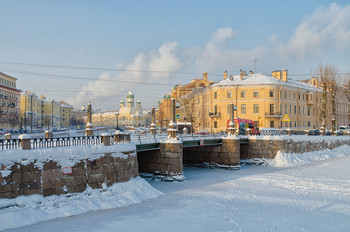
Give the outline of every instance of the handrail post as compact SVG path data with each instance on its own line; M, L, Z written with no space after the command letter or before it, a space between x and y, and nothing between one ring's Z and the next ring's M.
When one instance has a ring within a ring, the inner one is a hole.
M31 148L31 144L30 142L31 138L30 136L26 134L23 134L18 137L21 143L21 146L23 150L30 150Z

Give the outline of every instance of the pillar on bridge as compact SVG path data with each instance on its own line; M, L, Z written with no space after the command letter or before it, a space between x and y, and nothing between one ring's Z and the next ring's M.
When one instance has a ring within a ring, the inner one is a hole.
M94 136L94 131L92 121L92 107L90 103L90 101L87 106L87 122L85 132L85 136Z
M224 164L231 168L238 169L240 168L240 141L239 137L233 136L229 136L227 137L223 137L222 139L221 152L220 158L221 159L216 162L219 163Z
M182 141L171 141L173 142L168 142L160 143L160 151L159 164L158 169L159 173L170 177L183 177L183 145Z
M166 180L180 180L184 179L183 172L183 145L182 141L175 140L170 141L164 141L159 144L159 150L142 151L138 152L137 156L138 162L139 172L141 176L145 174L148 176L148 174L153 174L155 177Z
M156 108L152 107L152 123L150 129L150 134L156 135L154 134L156 134L156 130L155 117L155 109Z

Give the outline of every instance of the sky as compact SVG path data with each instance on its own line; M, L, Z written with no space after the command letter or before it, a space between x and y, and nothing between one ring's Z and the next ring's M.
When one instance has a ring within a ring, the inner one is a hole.
M271 75L274 70L288 69L289 77L296 80L303 80L315 75L320 64L331 64L336 66L339 73L346 75L350 70L348 63L350 56L350 3L343 1L310 0L306 1L231 1L227 0L213 1L205 0L179 1L101 1L83 0L71 1L16 0L10 1L0 0L1 11L0 18L0 71L17 78L17 87L23 91L29 91L47 98L65 101L77 108L85 105L90 101L94 110L118 110L120 101L130 89L134 92L136 100L141 100L144 108L157 106L157 102L177 84L185 84L196 78L201 78L204 72L208 72L208 78L215 82L221 80L225 70L230 74L238 74L240 69Z

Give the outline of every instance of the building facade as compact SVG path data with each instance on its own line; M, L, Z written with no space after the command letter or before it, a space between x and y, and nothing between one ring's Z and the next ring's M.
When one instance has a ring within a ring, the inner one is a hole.
M303 83L289 79L287 70L283 71L274 71L271 76L251 73L248 75L242 72L238 75L227 77L227 73L224 74L224 79L215 84L210 85L198 91L193 95L194 103L193 119L194 117L193 127L194 131L204 129L213 133L226 130L230 114L230 104L232 103L236 106L235 117L253 120L259 128L290 128L293 130L301 130L315 128L319 127L321 100L321 90L318 86L318 78L312 78L311 84Z
M71 121L73 117L73 110L74 108L65 102L62 102L61 100L60 113L60 126L64 128L67 128L71 126Z
M21 128L29 130L30 129L35 129L42 128L43 121L42 114L42 108L43 100L39 98L38 97L35 93L32 93L27 91L23 93L21 93L21 97L20 102L21 102L20 107L21 114L20 118L20 122Z
M94 127L103 126L110 126L117 127L117 123L119 127L130 127L149 126L151 122L151 113L147 110L143 110L141 106L141 101L137 99L136 106L134 100L135 97L131 90L126 94L126 105L123 99L120 102L120 106L119 111L95 112L92 116L92 122Z
M211 84L213 82L208 80L208 73L203 73L203 77L200 79L193 79L189 84L181 85L179 84L174 86L171 92L165 95L164 95L163 99L158 102L158 110L156 113L157 123L155 123L161 127L167 127L170 122L172 117L171 112L172 108L171 107L171 99L174 98L176 102L180 102L180 99L184 96L191 92L195 89L201 89L206 87Z
M20 90L16 88L16 78L10 76L0 72L0 129L10 129L19 128L20 108Z

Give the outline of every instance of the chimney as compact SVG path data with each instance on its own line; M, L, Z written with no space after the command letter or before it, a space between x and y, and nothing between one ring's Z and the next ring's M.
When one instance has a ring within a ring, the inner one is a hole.
M241 68L240 71L240 80L243 80L243 72Z
M250 70L250 74L254 74L252 70Z
M246 72L244 71L243 75L244 77L247 76Z
M315 80L313 76L311 79L311 85L314 86L315 86Z
M283 72L282 70L282 79L284 82L288 82L288 70L284 70Z
M227 71L225 71L224 74L224 80L228 79L227 78Z
M279 69L278 71L274 71L272 72L272 76L280 80L281 80L281 72Z
M203 78L204 80L208 80L208 73L206 72L204 73L203 74Z
M317 77L315 77L315 87L318 88L319 86L319 81Z

